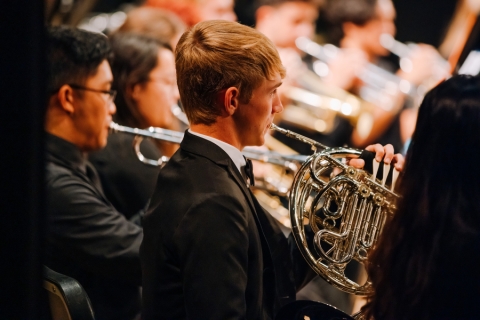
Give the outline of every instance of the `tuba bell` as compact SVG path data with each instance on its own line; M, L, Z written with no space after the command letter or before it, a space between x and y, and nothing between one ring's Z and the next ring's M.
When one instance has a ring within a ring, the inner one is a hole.
M372 292L371 282L367 279L366 283L360 284L344 275L348 264L355 261L363 265L366 261L369 252L375 245L385 223L394 213L398 196L393 190L398 174L397 170L393 170L390 189L387 185L387 174L383 174L382 180L376 180L379 164L374 161L373 175L350 166L341 159L359 157L362 151L357 149L343 147L339 148L329 148L313 140L272 124L271 129L311 145L315 153L307 159L296 173L289 197L289 209L293 235L303 256L312 269L327 281L342 291L358 295L366 295ZM309 227L314 233L313 240L309 238ZM383 172L389 172L390 165L384 165Z

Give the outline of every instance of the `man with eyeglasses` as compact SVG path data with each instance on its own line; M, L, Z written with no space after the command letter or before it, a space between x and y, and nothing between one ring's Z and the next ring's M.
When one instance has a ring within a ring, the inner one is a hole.
M50 27L47 33L47 51L49 74L48 84L49 96L45 122L47 159L46 166L46 182L48 221L47 243L45 264L53 270L72 277L79 281L88 293L97 319L134 319L140 312L139 287L141 283L141 271L139 257L139 247L143 237L143 229L127 219L112 206L105 196L95 169L86 159L86 153L105 147L111 119L116 110L113 100L116 92L110 88L113 78L108 60L111 54L110 44L105 36L67 27Z

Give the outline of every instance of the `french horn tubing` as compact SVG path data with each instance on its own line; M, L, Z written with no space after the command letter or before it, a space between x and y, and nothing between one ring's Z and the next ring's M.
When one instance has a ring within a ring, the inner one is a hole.
M371 282L367 279L366 283L360 284L344 275L347 265L355 261L363 265L367 259L369 251L374 248L385 222L394 213L398 196L393 190L399 172L394 169L390 189L386 184L386 173L381 181L375 178L379 165L374 161L373 175L348 165L342 159L359 157L362 151L357 149L343 147L337 148L329 148L313 140L272 124L271 129L311 145L315 152L312 156L308 157L297 172L290 190L289 209L293 235L304 258L314 271L340 290L357 295L366 295L372 292ZM308 238L308 225L314 233L313 239ZM384 165L384 172L389 172L390 166Z

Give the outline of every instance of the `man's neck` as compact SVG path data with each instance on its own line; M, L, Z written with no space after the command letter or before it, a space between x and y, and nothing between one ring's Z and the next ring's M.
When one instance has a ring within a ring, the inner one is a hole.
M229 144L233 146L239 150L242 150L244 146L242 146L234 131L233 126L222 125L222 124L217 122L211 125L199 124L193 124L190 126L190 130L196 133L202 134L219 140Z
M85 151L80 147L78 142L75 138L75 136L79 136L71 132L68 127L62 128L64 127L60 126L52 127L47 125L45 128L45 131L50 134L62 139L76 146L80 151L84 153Z
M77 146L78 146L78 141L75 139L78 138L78 133L73 130L73 124L67 115L66 117L63 111L57 106L50 102L49 108L47 110L45 125L45 131L53 135L69 142Z

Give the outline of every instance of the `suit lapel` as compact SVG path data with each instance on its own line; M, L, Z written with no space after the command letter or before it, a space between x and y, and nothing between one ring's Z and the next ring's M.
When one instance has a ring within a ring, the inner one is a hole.
M256 208L253 201L252 196L247 187L243 177L226 152L218 146L212 142L191 134L187 130L181 144L181 148L189 152L205 157L220 166L225 167L235 182L240 188L247 199L252 212L257 216Z
M218 165L225 167L233 179L242 191L249 204L250 208L253 213L259 231L266 244L268 245L268 241L260 219L258 211L253 198L253 195L246 185L245 181L235 165L226 152L218 146L212 142L191 134L187 130L181 144L181 148L187 151L204 157L209 159ZM269 250L268 254L271 259Z
M181 148L186 151L202 156L227 169L232 178L242 191L249 204L251 210L261 239L264 264L264 290L273 290L272 296L275 301L269 301L268 304L272 303L272 307L276 310L282 305L293 300L295 296L295 288L283 285L285 280L283 276L286 274L292 279L291 269L282 265L289 261L285 261L285 254L288 256L288 252L279 252L278 246L283 240L283 244L279 247L288 249L287 241L283 236L280 230L276 230L274 223L269 220L268 215L258 202L246 184L244 179L228 155L219 147L214 143L191 134L187 131L181 144ZM272 246L278 250L272 252ZM284 239L278 239L279 236ZM291 279L289 283L293 283Z

